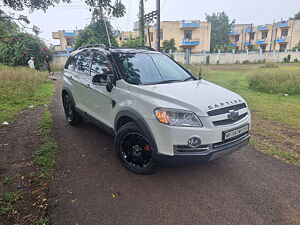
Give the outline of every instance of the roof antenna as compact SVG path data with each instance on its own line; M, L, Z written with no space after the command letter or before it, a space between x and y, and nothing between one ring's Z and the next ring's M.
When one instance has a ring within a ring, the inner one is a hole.
M106 20L104 18L102 7L100 2L99 0L99 5L101 16L101 17L104 22L105 27L108 40L109 44L109 47L111 47L111 42L107 27Z

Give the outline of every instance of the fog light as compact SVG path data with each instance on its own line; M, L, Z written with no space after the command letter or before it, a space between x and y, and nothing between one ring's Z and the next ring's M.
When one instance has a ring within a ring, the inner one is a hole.
M201 139L198 137L191 137L188 141L188 146L192 148L196 148L200 147L201 143Z

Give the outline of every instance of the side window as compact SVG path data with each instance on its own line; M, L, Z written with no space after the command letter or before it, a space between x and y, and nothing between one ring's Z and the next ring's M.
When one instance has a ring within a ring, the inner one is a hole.
M99 53L96 53L93 58L91 69L91 76L97 75L100 74L112 74L112 70L110 65L109 62L106 57Z
M70 70L74 70L74 65L75 57L72 55L71 54L68 58L64 68Z
M89 65L91 58L91 54L93 54L89 51L85 51L80 53L79 54L76 61L74 70L77 72L79 72L83 73L88 74L89 70Z

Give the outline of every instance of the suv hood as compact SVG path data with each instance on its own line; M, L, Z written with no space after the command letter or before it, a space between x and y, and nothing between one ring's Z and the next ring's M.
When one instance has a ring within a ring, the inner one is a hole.
M199 116L207 116L207 111L228 106L237 104L245 102L240 96L233 92L214 84L204 80L198 81L193 81L170 83L166 84L146 85L130 85L130 90L135 92L135 94L147 101L151 102L157 107L174 108L187 110L195 112Z

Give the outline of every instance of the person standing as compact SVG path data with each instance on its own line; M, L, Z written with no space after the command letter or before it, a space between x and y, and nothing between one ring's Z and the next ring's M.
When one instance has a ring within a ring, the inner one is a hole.
M35 69L34 60L34 59L32 56L28 62L29 67L33 69Z
M50 63L50 59L48 55L47 54L44 60L45 65L46 64L48 72L50 73L51 72Z

